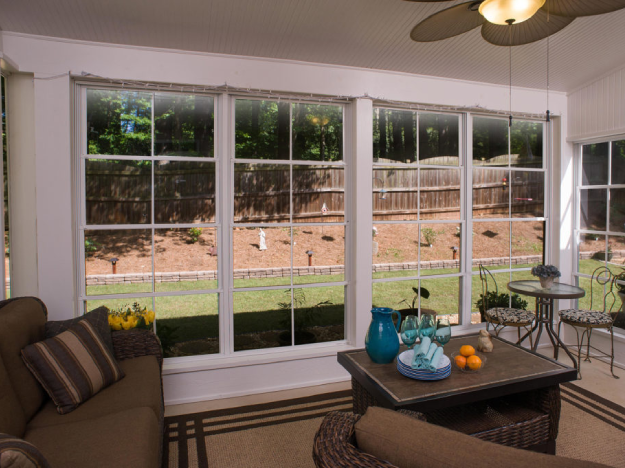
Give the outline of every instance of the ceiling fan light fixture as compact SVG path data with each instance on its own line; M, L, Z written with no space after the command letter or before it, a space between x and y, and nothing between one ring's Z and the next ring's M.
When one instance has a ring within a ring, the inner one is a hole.
M546 0L484 0L479 7L479 13L492 23L501 25L512 24L518 24L532 17L544 4Z

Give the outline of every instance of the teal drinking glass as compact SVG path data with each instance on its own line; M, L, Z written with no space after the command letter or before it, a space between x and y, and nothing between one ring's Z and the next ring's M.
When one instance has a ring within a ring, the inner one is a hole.
M436 341L442 346L443 346L449 342L451 338L451 326L449 320L446 318L442 318L437 321L435 336Z
M409 349L416 342L418 335L418 317L413 315L408 315L402 323L400 335L403 342Z
M421 316L421 320L419 326L419 336L422 340L424 337L428 337L434 340L434 335L436 331L436 325L434 316L429 314L425 314Z

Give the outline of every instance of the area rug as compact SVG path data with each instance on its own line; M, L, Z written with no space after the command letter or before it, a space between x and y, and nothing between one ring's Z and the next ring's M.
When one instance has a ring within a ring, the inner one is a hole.
M164 453L163 468L231 468L235 467L258 468L314 468L312 457L312 441L324 415L330 411L352 411L351 391L344 391L272 403L170 417L165 419ZM598 462L611 466L625 468L625 409L592 393L571 384L561 386L562 400L562 412L556 453L568 457Z

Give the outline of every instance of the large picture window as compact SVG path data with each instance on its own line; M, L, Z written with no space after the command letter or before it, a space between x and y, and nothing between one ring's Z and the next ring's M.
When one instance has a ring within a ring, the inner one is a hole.
M344 340L345 305L346 169L343 145L343 107L339 105L295 103L268 100L234 99L235 127L235 157L232 164L233 182L232 202L233 208L233 261L234 351Z
M532 267L545 261L545 241L547 217L545 205L545 181L546 172L545 161L544 122L513 120L510 126L509 119L475 116L473 120L472 145L473 160L472 179L472 265L473 275L471 300L472 308L472 323L483 321L483 311L479 311L478 304L482 291L481 282L476 270L482 265L492 272L496 283L497 297L489 300L490 305L522 308L531 307L526 300L508 292L506 284L514 280L533 279L530 272ZM494 288L491 283L489 292Z
M373 183L373 302L374 306L392 307L401 310L403 315L435 311L439 316L447 315L453 324L460 323L461 235L464 222L462 206L462 166L459 115L376 108L373 117L373 138L374 142Z
M81 88L83 106L79 165L81 185L79 236L82 265L79 298L85 312L102 305L116 311L134 306L156 311L155 327L168 357L229 353L344 340L345 305L346 170L342 105L239 98L85 86ZM227 141L217 139L219 118L235 122ZM230 102L219 112L217 102Z
M590 292L590 280L594 271L600 267L607 267L616 274L622 271L625 260L625 139L582 145L578 160L576 201L577 214L576 229L577 263L576 274L578 285ZM578 300L581 307L590 308L590 295ZM620 299L616 296L613 313L620 308ZM597 301L595 297L593 305L597 308ZM622 327L622 322L617 321L616 325Z
M205 95L190 95L111 89L82 88L85 113L80 163L82 185L80 239L84 269L80 298L86 311L104 305L113 310L126 309L136 303L156 313L156 330L162 341L167 356L220 353L219 321L218 317L220 294L218 259L219 237L217 162L214 140L215 112L214 97Z

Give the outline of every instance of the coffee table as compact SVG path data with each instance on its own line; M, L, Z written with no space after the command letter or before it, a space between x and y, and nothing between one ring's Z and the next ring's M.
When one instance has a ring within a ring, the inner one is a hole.
M512 446L554 454L560 414L560 383L575 380L577 376L576 370L497 337L493 337L494 351L488 354L485 366L478 373L464 373L452 364L452 372L449 378L437 381L422 381L410 379L400 374L396 367L396 362L389 364L377 364L372 362L364 349L337 353L338 362L352 375L352 385L354 412L364 414L368 406L380 406L395 410L407 409L423 413L428 421L487 440ZM465 343L477 347L477 333L452 339L445 347L448 356Z

